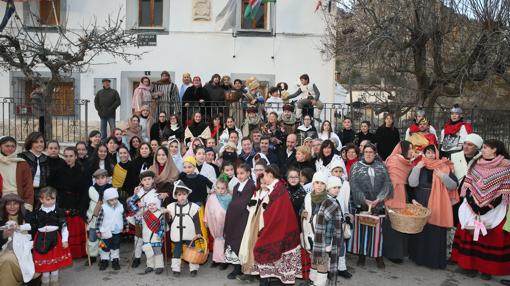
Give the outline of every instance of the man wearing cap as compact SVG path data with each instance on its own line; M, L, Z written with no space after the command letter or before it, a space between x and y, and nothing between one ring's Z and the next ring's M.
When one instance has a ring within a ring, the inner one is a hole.
M116 90L111 88L111 80L107 78L102 79L103 89L99 90L96 95L94 100L94 104L100 118L100 122L102 141L104 141L107 137L107 123L110 127L110 134L114 135L113 134L113 130L115 129L115 116L116 110L121 104L121 100L119 94Z
M455 104L450 111L450 120L445 123L443 129L441 133L441 152L443 156L450 158L452 154L458 152L462 151L464 142L467 135L473 132L473 128L469 123L465 123L462 118L463 110L459 105Z
M159 110L160 112L163 111L168 115L175 114L180 114L182 105L181 101L181 97L179 94L179 89L176 84L172 82L169 71L163 71L161 74L161 78L159 81L155 82L152 89L152 93L158 96Z

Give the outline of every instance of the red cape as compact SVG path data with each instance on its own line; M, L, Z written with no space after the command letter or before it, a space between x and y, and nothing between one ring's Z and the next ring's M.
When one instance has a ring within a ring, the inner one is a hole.
M285 187L284 181L280 180L276 185L269 197L269 202L263 215L264 219L264 227L260 232L254 248L254 257L256 262L260 264L267 264L272 263L280 259L282 254L298 247L300 243L299 238L299 229L293 207L288 193Z
M468 134L471 134L473 131L471 124L463 122L461 119L459 122L453 123L449 121L444 124L444 135L453 135L457 134L460 130L462 126L464 126Z

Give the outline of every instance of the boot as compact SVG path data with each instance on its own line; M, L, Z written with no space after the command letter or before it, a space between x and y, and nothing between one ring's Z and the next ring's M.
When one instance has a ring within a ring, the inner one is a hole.
M227 275L227 279L232 280L237 278L235 277L239 275L242 274L241 267L241 266L242 265L234 265L234 270L230 273Z
M343 277L345 279L350 279L352 276L352 274L346 270L340 271L339 269L337 272L338 276Z
M153 272L154 269L150 267L147 267L144 272L146 274Z
M192 270L194 271L190 271L190 277L196 277L197 275L197 270Z
M99 263L99 270L102 271L106 270L108 266L108 260L101 260Z
M155 270L155 274L158 275L162 274L163 272L163 268L156 268Z
M357 263L357 267L358 266L362 267L365 266L365 258L367 258L363 255L359 255Z
M211 268L215 268L219 266L220 264L221 263L217 263L213 261L211 264Z
M385 267L384 258L382 257L378 257L376 258L375 258L377 265L378 268L380 269L384 269Z
M484 273L481 273L481 279L483 280L487 280L487 281L492 279L492 275Z
M116 258L112 260L112 268L115 270L120 270L120 267L119 260L120 259Z
M137 268L140 264L141 263L141 259L139 258L134 258L132 262L132 263L131 267L133 268Z
M228 264L226 263L220 263L219 268L221 270L226 270L228 268Z
M261 278L259 284L259 286L270 286L270 283L269 278Z

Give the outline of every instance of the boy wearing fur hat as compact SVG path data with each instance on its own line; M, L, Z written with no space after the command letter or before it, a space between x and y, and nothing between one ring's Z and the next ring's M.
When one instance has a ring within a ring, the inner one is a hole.
M202 234L201 231L199 217L199 213L200 207L196 204L188 201L188 196L193 192L180 180L174 183L173 197L176 201L167 206L166 212L169 213L171 221L170 232L170 238L175 245L173 253L171 267L172 267L173 275L177 277L180 276L181 268L181 258L183 245L188 244L196 237ZM195 277L199 268L199 265L190 263L190 276Z
M95 229L97 218L102 208L104 191L112 187L112 185L108 183L108 172L103 169L97 169L93 174L93 178L95 179L95 183L90 187L88 192L90 201L88 209L86 215L87 215L88 245L87 250L90 257L90 261L93 265L97 260L97 257L99 253L99 242L96 236L96 227ZM86 265L88 265L88 261L86 261Z
M96 222L96 236L104 241L104 245L99 252L101 260L99 266L100 266L99 270L104 271L108 266L108 262L112 260L112 268L115 270L120 270L119 258L120 246L120 237L122 232L128 230L128 224L125 216L124 215L124 208L118 199L119 195L115 188L109 188L104 191L103 198L105 202L103 203Z
M136 187L134 191L134 195L128 199L127 204L129 209L134 215L128 218L131 224L135 225L134 250L134 258L132 264L132 268L136 268L140 265L143 245L142 232L143 209L145 208L146 204L145 200L151 197L157 197L156 189L154 187L154 179L155 175L154 172L148 170L141 173L140 176L140 186Z
M337 272L337 263L341 257L345 257L345 250L344 235L342 225L344 218L342 209L336 198L341 190L342 183L340 178L332 176L327 179L327 188L328 192L327 197L321 204L316 217L314 241L312 255L312 272L311 279L315 285L322 286L327 284L328 274L333 275ZM350 278L350 272L348 277L343 273L347 270L337 273L346 278Z
M161 210L161 200L155 196L151 196L144 200L147 206L145 211L143 214L142 232L143 240L143 249L147 258L147 267L145 270L146 274L155 270L155 274L160 275L163 271L164 267L164 263L162 251L162 242L165 231L165 223L164 214Z

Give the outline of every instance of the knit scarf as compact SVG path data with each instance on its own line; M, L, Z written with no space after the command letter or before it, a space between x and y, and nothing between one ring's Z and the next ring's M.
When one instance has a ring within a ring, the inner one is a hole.
M239 158L244 161L246 161L249 157L253 157L257 154L256 153L255 149L252 149L250 153L247 154L243 152L239 155Z
M280 121L281 121L286 125L295 125L297 120L294 113L291 113L291 115L288 119L283 113L280 117Z
M325 191L319 194L314 191L310 193L311 197L312 203L317 204L319 204L326 199L327 199L327 192Z
M112 185L108 183L102 186L97 185L97 183L96 182L93 186L98 193L99 195L99 201L102 201L103 199L103 195L105 190L112 187Z
M16 153L14 153L8 156L3 155L5 154L0 153L0 164L3 164L8 165L12 163L22 162L25 161L24 159L20 158L18 158Z
M334 153L332 153L328 156L326 156L322 158L322 162L323 166L328 166L332 160L334 156Z
M232 199L232 197L230 194L226 193L222 195L218 194L216 194L218 201L222 208L226 211Z
M476 161L465 177L461 190L461 196L465 196L468 189L470 190L474 198L475 202L478 206L483 207L487 205L495 199L502 195L503 195L504 201L508 203L510 200L510 160L506 159L501 155L491 160L486 160L482 158Z

